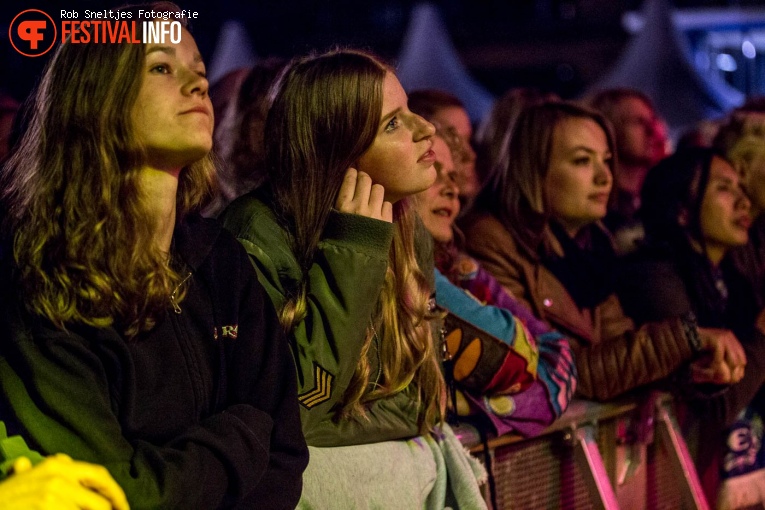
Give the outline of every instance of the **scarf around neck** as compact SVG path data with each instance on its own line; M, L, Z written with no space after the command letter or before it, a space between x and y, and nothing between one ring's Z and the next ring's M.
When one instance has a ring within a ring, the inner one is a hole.
M563 256L553 253L542 253L541 258L542 264L560 281L580 309L593 308L607 299L616 290L615 262L616 258L610 239L606 233L593 224L582 229L575 239L571 238L557 222L550 221L550 230L562 247Z

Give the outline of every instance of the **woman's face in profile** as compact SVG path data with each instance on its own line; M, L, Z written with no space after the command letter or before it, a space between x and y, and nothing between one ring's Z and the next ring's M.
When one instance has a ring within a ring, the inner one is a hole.
M739 175L727 161L715 156L711 161L709 179L702 200L699 221L705 244L708 248L716 247L729 248L745 244L748 240L748 230L751 224L750 209L750 202L743 190Z
M375 183L383 186L385 190L385 200L393 203L405 197L427 189L433 184L436 178L436 171L434 167L435 155L432 149L432 138L435 132L434 126L418 115L409 110L407 96L399 81L393 73L387 72L383 84L383 94L381 120L373 143L359 159L357 163L357 170L367 173Z
M211 101L208 95L209 86L203 61L193 37L183 28L180 43L146 44L139 94L132 112L134 128L139 139L147 150L150 166L170 170L177 170L203 157L211 150L214 119Z
M612 185L611 163L612 156L605 133L599 124L589 117L562 119L555 128L548 172L545 182L548 211L552 218L559 222L572 237L583 227L606 216L609 195Z

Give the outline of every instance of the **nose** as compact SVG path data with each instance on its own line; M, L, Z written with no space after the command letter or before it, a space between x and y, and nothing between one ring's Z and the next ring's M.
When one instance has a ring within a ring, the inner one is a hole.
M189 95L198 94L203 97L205 97L209 90L209 83L206 77L191 69L187 69L185 72L184 79L183 92Z
M422 117L418 115L414 114L415 126L413 133L415 141L419 141L433 137L436 133L436 129L434 125Z
M440 194L445 197L451 199L456 198L459 194L459 188L456 182L456 177L455 172L450 172L446 174L441 174L439 180L443 185Z
M751 207L751 201L750 199L743 189L739 188L736 199L735 206L736 209L741 209L749 211Z
M600 161L595 164L595 171L594 180L595 184L603 186L610 186L612 182L612 175L610 167L610 163L607 161Z

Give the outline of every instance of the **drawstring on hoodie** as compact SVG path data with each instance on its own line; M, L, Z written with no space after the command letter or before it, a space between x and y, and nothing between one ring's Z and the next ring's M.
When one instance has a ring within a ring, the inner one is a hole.
M170 300L174 310L176 314L181 314L182 310L178 304L176 300L177 295L183 285L191 278L192 274L190 271L186 276L176 287L170 296Z

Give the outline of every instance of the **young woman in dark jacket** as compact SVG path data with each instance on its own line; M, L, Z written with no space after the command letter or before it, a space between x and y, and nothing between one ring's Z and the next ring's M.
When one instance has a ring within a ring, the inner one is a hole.
M693 314L701 327L732 331L742 344L747 358L746 370L742 380L717 396L705 399L703 394L688 400L690 412L687 427L699 427L690 443L695 451L697 465L710 501L714 503L720 460L729 466L736 463L733 458L722 458L723 432L752 401L765 380L765 337L756 322L760 309L753 284L753 275L742 274L729 256L732 249L746 244L751 221L749 200L743 190L739 175L721 154L711 149L694 148L681 150L664 160L650 171L643 187L641 215L646 234L645 244L635 255L627 259L620 280L620 295L626 311L639 323L673 318ZM703 370L702 363L691 367L692 371ZM759 408L763 405L757 398L753 405ZM725 469L733 475L736 469Z
M300 428L293 360L274 309L240 244L217 225L196 215L210 191L213 168L210 156L213 120L204 65L191 34L184 28L176 44L63 44L58 47L41 81L31 122L8 166L2 192L14 245L0 274L0 420L44 455L62 451L75 459L104 465L123 488L132 508L294 508L299 498L308 453ZM131 8L132 19L142 28L139 12L178 10L167 3Z

